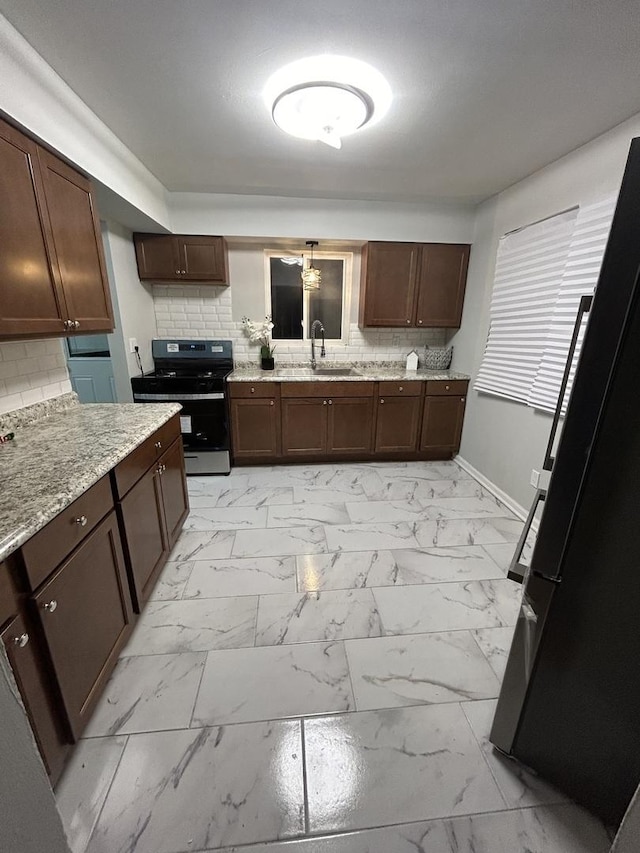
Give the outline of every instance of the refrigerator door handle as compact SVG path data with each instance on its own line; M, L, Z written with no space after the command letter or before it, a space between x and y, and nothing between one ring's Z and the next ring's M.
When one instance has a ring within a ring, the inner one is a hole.
M581 297L573 331L556 407L554 414L550 435L542 468L547 471L552 471L555 458L552 454L563 405L579 334L584 316L589 313L593 300L593 295L587 295Z
M526 520L509 567L507 575L508 579L524 584L527 578L530 566L521 562L522 554L534 519L538 504L546 499L546 490L538 489Z

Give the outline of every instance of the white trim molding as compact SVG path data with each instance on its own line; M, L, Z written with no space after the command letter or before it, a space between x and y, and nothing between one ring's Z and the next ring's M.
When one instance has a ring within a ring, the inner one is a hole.
M458 454L453 460L474 479L509 509L514 514L523 521L528 517L529 510L517 502L462 457ZM538 530L539 522L537 518L535 518L530 528L535 532Z

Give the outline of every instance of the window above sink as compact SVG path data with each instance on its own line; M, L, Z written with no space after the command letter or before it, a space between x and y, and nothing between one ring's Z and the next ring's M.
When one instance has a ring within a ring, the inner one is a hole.
M274 325L272 336L274 342L292 343L310 341L310 329L314 320L319 319L325 328L325 338L326 342L347 343L349 334L349 321L352 281L353 253L314 252L314 266L320 269L322 276L321 288L315 292L304 291L301 278L303 258L294 252L266 250L265 257L266 313L271 315Z

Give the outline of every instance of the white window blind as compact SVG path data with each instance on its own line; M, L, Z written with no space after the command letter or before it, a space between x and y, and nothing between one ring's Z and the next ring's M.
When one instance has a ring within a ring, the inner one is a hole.
M542 410L554 411L557 403L571 339L581 297L593 293L597 283L616 203L616 196L612 195L588 206L581 207L578 213L572 238L543 353L528 400L529 405ZM582 323L574 356L569 380L564 399L563 414L568 401L586 324L586 317Z
M529 399L544 352L578 212L576 208L506 235L499 242L490 314L490 329L481 366L474 387L478 390L526 403Z

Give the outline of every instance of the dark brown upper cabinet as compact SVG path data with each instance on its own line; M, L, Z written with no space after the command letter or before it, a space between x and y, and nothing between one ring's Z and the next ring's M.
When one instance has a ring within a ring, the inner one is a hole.
M61 160L40 146L19 130L0 120L0 303L0 338L59 336L112 330L114 326L100 232L89 181Z
M456 328L460 326L470 247L465 244L433 244L370 242L364 246L362 258L359 325L363 327L435 327Z
M215 236L199 236L144 234L134 234L134 240L139 276L141 280L161 282L193 282L219 284L228 284L228 268L226 243L223 237Z

